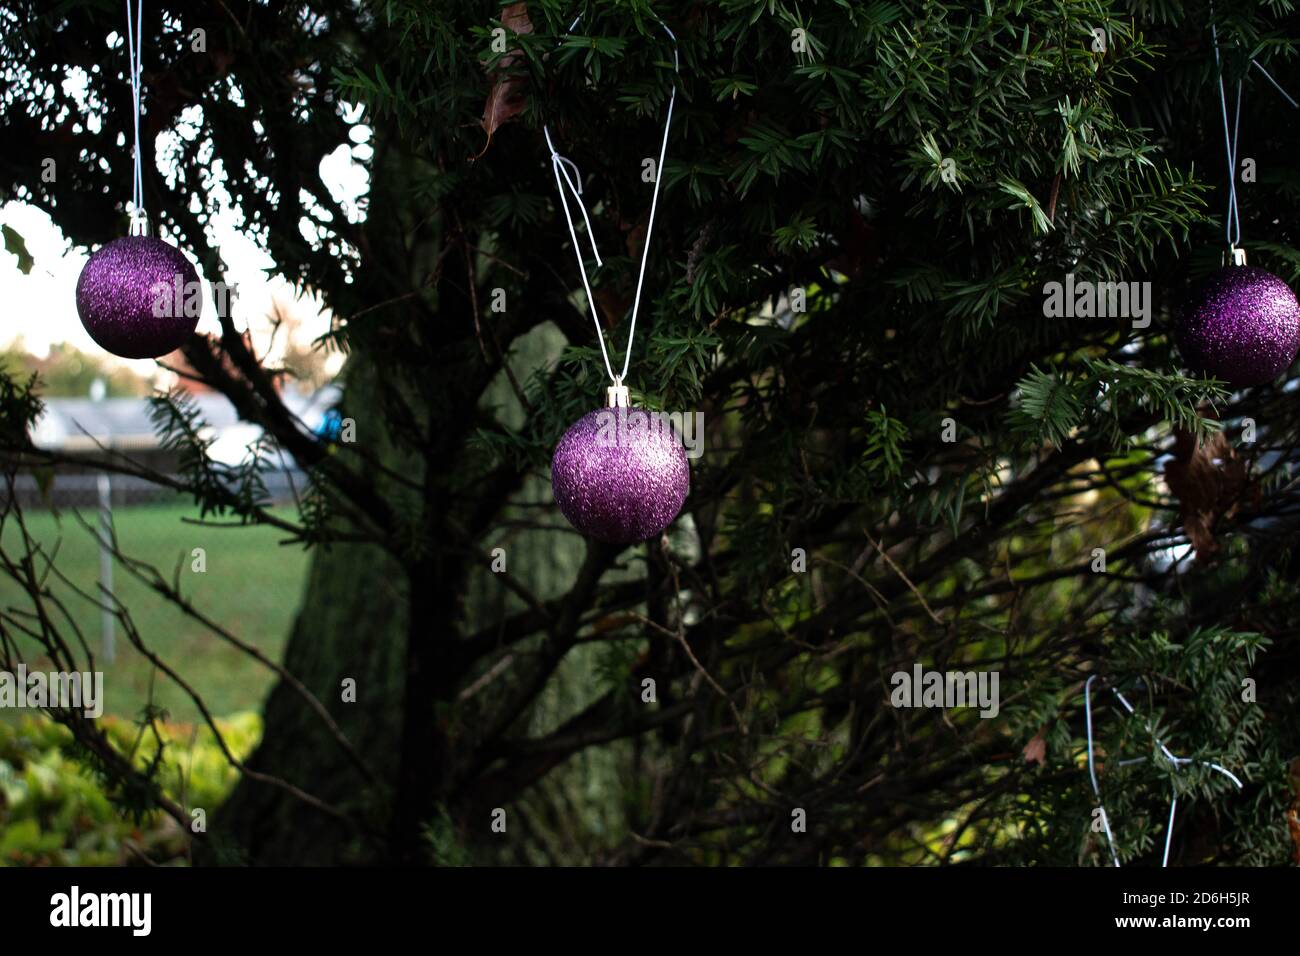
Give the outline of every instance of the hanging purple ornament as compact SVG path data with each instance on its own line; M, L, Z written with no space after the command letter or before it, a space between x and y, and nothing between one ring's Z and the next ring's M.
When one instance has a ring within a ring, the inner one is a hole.
M584 415L565 432L552 457L552 485L554 497L566 519L584 535L610 544L627 545L657 537L677 516L689 491L689 466L681 441L665 417L629 407L628 390L622 383L629 365L662 177L655 176L630 319L622 372L617 374L611 364L570 208L570 195L581 213L597 265L602 263L582 196L582 178L575 163L558 152L547 125L542 128L551 156L552 170L605 365L614 386L607 389L607 407ZM676 91L675 80L668 98L662 143L656 168L664 169ZM671 29L659 22L673 43L673 71L678 72L677 43Z
M623 406L600 409L584 415L568 429L555 449L552 464L553 496L567 520L580 532L603 542L626 545L651 539L661 533L677 516L689 491L689 467L682 443L667 420L644 410Z
M119 357L134 359L160 357L180 347L196 329L201 307L201 288L195 268L177 248L158 238L132 235L109 242L90 257L79 276L76 292L77 311L84 327L98 345Z
M1188 366L1240 388L1272 381L1288 369L1300 348L1300 305L1290 287L1281 279L1263 269L1233 264L1214 273L1192 293L1179 312L1176 334L1179 348Z

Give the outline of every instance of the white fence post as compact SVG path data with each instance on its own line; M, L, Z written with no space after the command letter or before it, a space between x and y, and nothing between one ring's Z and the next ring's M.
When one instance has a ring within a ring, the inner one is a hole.
M97 477L99 501L100 535L100 571L101 599L105 602L101 612L102 653L106 663L113 663L115 656L115 617L107 602L113 586L113 556L110 544L111 538L112 516L111 480L108 472L101 472Z

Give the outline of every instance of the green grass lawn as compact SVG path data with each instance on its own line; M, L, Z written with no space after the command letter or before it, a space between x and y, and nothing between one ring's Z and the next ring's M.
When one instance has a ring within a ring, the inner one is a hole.
M300 600L309 557L300 547L279 545L282 533L266 528L215 528L186 523L183 518L198 518L191 504L118 507L113 515L122 552L155 565L169 581L180 563L182 590L197 608L241 639L254 645L278 662ZM114 592L126 604L145 644L199 692L216 717L259 708L276 675L193 621L118 565L114 569ZM100 661L101 626L99 609L53 579L50 587L64 599L97 656L97 668L104 670L105 712L133 718L150 698L178 721L196 721L200 713L185 693L156 669L117 631L117 656L112 665ZM57 518L48 511L25 512L29 532L49 550L59 543L55 565L85 592L98 593L99 545L71 511L63 510ZM0 608L31 610L30 603L12 579L0 577ZM29 668L47 663L29 638L19 639ZM7 521L2 540L6 553L15 556L19 533ZM191 553L196 548L206 549L206 573L193 573ZM0 720L14 720L20 712L0 710ZM95 509L80 509L87 521L97 521Z

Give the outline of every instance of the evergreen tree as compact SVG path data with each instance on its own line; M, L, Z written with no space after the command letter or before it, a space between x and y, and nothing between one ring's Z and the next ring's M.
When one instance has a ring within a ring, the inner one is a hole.
M313 570L258 752L205 842L208 859L260 862L975 863L1110 864L1085 760L1084 684L1092 683L1098 782L1122 863L1160 863L1171 791L1180 799L1171 862L1283 864L1300 851L1287 832L1299 742L1291 467L1300 421L1284 380L1238 391L1187 370L1171 336L1174 304L1222 259L1228 175L1211 25L1216 26L1230 110L1241 80L1240 155L1258 174L1236 186L1250 262L1300 282L1300 123L1262 71L1295 94L1300 18L1288 0L1231 4L1101 0L791 4L773 0L516 4L399 2L231 3L210 9L150 3L146 23L146 141L185 122L169 177L147 169L148 205L213 278L222 262L205 229L218 182L284 274L324 295L337 319L325 346L348 351L346 407L358 440L329 447L298 430L234 321L184 347L189 366L268 433L265 468L281 449L311 472L310 496L285 535L313 548ZM60 7L9 1L0 28L6 72L0 190L47 209L74 242L99 243L121 234L131 107L117 13L83 1ZM589 262L603 328L621 357L656 175L663 184L629 379L635 405L703 414L706 431L684 512L663 539L624 549L584 541L564 525L546 486L550 456L565 427L603 400L602 364L541 128L576 168L605 264ZM229 475L203 455L194 413L174 396L158 400L159 428L187 457L186 486L207 509L252 523L268 522L253 467ZM363 105L371 132L366 216L353 222L319 179L319 159L349 139L347 104ZM998 674L998 713L890 702L915 669ZM1049 316L1049 285L1149 282L1151 318ZM73 727L98 766L147 806L158 783L124 763L84 724ZM11 470L35 403L28 382L8 377L2 385ZM62 81L73 66L85 71L92 124ZM6 588L43 600L17 553ZM664 168L654 168L672 84L678 85ZM357 702L338 701L345 678L357 680ZM1154 741L1195 762L1171 766ZM489 825L505 809L507 840Z

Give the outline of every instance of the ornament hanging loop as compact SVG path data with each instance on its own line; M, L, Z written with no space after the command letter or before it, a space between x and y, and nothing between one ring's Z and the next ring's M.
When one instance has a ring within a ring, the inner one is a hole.
M1245 266L1247 263L1245 250L1231 243L1225 256L1224 266Z
M677 88L676 76L681 72L677 39L671 29L656 17L656 21L672 42L674 78L669 94L658 161L654 168L654 186L642 245L641 258L630 316L628 335L621 372L615 373L606 344L569 205L570 195L577 204L586 226L589 241L598 266L603 265L582 196L581 177L575 162L560 154L552 138L548 124L543 124L543 132L550 155L552 169L561 205L570 235L606 370L614 384L607 392L608 407L626 407L627 389L621 384L629 370L644 282L666 158L666 152ZM566 32L571 32L582 19L581 13L570 23ZM616 395L621 397L623 406L615 405Z
M1210 26L1223 124L1228 177L1229 200L1225 223L1225 232L1232 261L1224 264L1239 266L1246 265L1244 251L1237 248L1241 233L1239 204L1236 189L1238 147L1241 111L1243 80L1239 77L1236 83L1235 104L1231 127L1229 123L1228 98L1224 76L1223 59L1221 55L1213 2L1210 6ZM1257 68L1291 106L1300 108L1300 104L1289 94L1257 60L1251 57L1244 70L1248 73L1251 67Z
M134 231L134 219L135 211L143 212L144 206L143 171L143 157L140 132L143 29L143 0L137 0L133 11L132 0L126 0L127 26L127 49L129 61L129 77L131 86L134 139L132 153L133 175L132 214ZM135 16L135 27L132 27L132 12Z

